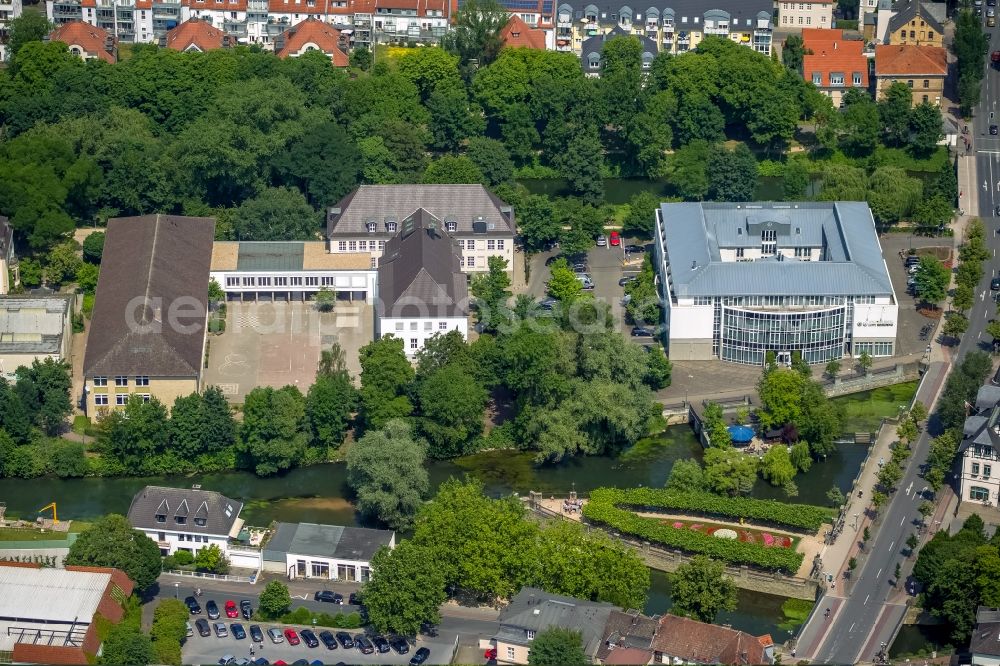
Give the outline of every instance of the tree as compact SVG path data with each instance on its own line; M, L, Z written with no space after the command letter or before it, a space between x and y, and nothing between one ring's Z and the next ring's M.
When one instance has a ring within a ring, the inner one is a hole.
M416 635L424 623L435 625L440 621L439 608L446 598L446 578L442 569L428 564L435 561L435 554L431 548L419 545L413 540L403 540L393 549L381 548L371 560L372 577L362 589L369 622L378 632L390 632L402 635Z
M661 347L657 346L649 348L647 370L643 381L654 391L668 387L671 383L672 371L672 365Z
M807 442L800 441L793 446L789 452L790 460L797 471L804 473L810 469L813 461L810 448Z
M668 181L676 188L679 195L685 200L703 200L708 193L710 185L707 173L707 166L711 152L707 141L696 139L686 144L676 151L672 157L668 171Z
M321 312L329 312L334 309L336 301L336 293L324 285L317 293L314 299L317 309Z
M797 424L801 419L801 397L804 391L804 385L808 380L799 373L789 369L775 369L763 375L758 385L758 392L761 402L761 407L758 411L762 427L769 429L783 426L789 423Z
M827 499L831 506L838 507L844 504L845 500L844 494L838 486L833 486L826 494Z
M622 230L623 234L651 238L655 224L655 210L659 207L660 199L650 192L644 190L632 197L629 203L629 211L624 220Z
M922 301L931 307L936 308L936 304L945 298L948 285L951 278L950 273L941 262L931 256L921 256L914 278L916 291Z
M592 205L599 205L604 199L604 188L602 175L603 149L595 128L589 127L573 135L560 160L560 172L569 181L570 189L584 201Z
M319 216L300 192L289 188L266 188L253 198L247 200L238 208L234 225L235 240L246 241L308 240L314 239L319 229Z
M218 574L224 574L229 572L229 563L224 554L216 544L211 544L198 550L195 556L194 563L198 570Z
M582 284L575 274L569 267L565 259L560 258L550 266L550 279L547 285L547 293L567 306L582 296Z
M952 305L957 311L965 311L972 307L974 295L972 287L966 284L957 284L953 292Z
M530 195L525 197L520 208L516 208L518 212L518 227L526 247L534 251L540 250L548 243L560 237L561 227L556 219L553 204L548 198L540 195Z
M461 87L461 80L458 73L459 60L457 56L441 48L435 47L408 50L397 62L398 71L406 79L413 83L420 95L422 100L426 101L437 90L444 84L450 84L454 87Z
M291 598L287 586L279 581L271 580L265 587L259 596L258 611L265 619L273 620L278 618L287 613L291 605Z
M380 428L390 419L409 416L414 409L406 392L414 377L414 371L403 350L403 339L387 336L366 345L359 350L360 363L362 370L360 377L360 417L366 428Z
M723 410L719 404L714 402L709 402L705 407L703 415L703 423L711 441L712 447L728 448L732 445L731 435L728 429Z
M927 157L937 150L939 141L945 137L942 128L941 113L937 106L927 102L923 102L911 110L909 121L909 128L911 136L909 144L910 149L917 157Z
M491 138L479 136L474 136L468 139L466 150L466 155L478 168L486 185L493 187L511 180L514 174L514 165L509 152L502 142ZM519 209L519 216L522 214Z
M919 544L919 539L917 535L913 533L906 539L906 544L911 556L915 554L916 549Z
M783 192L785 200L799 200L804 197L810 183L810 174L802 160L796 159L791 159L786 161L783 175Z
M367 48L362 45L351 50L350 57L350 66L363 71L368 71L371 69L374 58L372 52Z
M499 34L510 18L505 8L494 0L470 0L461 7L455 16L453 28L442 39L442 46L450 52L458 55L463 64L468 64L470 60L476 60L480 68L484 67L495 61L504 43Z
M357 496L357 505L363 516L374 518L395 530L408 528L429 489L428 474L424 466L427 450L426 443L413 437L409 424L399 419L392 419L382 429L369 431L350 448L347 455L347 476L348 484Z
M52 31L53 27L43 13L28 11L8 21L8 36L7 40L8 58L14 60L23 46L29 42L40 42Z
M55 246L49 252L46 257L44 272L46 282L53 287L57 287L73 279L81 265L81 260L77 254L78 246L73 240Z
M485 121L479 108L470 103L465 87L459 82L443 82L438 84L427 103L427 108L431 115L430 131L432 147L442 150L455 150L468 138L482 133L485 128ZM419 53L440 49L421 49L413 52ZM477 179L463 182L477 182L482 179L482 175Z
M72 410L70 395L72 384L70 376L70 366L64 362L47 358L43 361L33 360L31 366L20 366L15 371L16 382L14 390L29 419L49 436L57 435L65 425L65 420Z
M825 367L824 373L832 379L837 377L842 366L841 362L838 360L830 360Z
M910 416L914 423L918 424L926 419L928 415L927 409L921 401L915 401L910 409Z
M178 599L162 599L156 606L150 635L154 655L157 659L156 663L180 666L181 662L181 642L186 639L187 632L186 628L189 615L188 608Z
M746 145L741 143L731 151L722 147L715 147L710 155L707 166L709 177L709 198L721 201L745 202L754 200L757 184L757 161Z
M907 217L921 198L922 186L921 180L907 176L906 171L898 167L881 166L874 171L868 180L867 200L877 221L886 224L894 224Z
M959 312L952 312L947 317L942 330L942 335L948 337L959 339L965 333L968 328L969 324L967 317Z
M144 666L153 662L153 653L151 641L139 628L125 623L112 626L102 646L101 664L127 664L137 666Z
M669 489L681 491L704 491L706 488L705 476L701 466L696 460L685 460L681 459L676 461L672 468L665 487Z
M670 611L673 614L694 619L702 622L713 623L720 611L730 611L735 609L737 600L736 586L724 576L724 565L705 556L695 556L689 562L678 567L673 574L668 574L671 585L671 593L674 603Z
M863 373L867 373L871 367L873 362L871 355L867 351L863 351L859 356L857 362L860 369Z
M170 448L189 461L202 454L217 452L231 447L236 441L236 424L227 400L218 387L210 386L202 394L194 393L176 398L170 414L169 431Z
M71 546L64 564L116 568L124 572L134 583L138 590L143 591L154 584L161 571L161 559L158 545L140 531L133 529L126 517L116 514L111 514L95 520L89 528L82 532Z
M510 288L511 280L507 270L507 261L501 257L490 256L488 260L488 272L473 277L469 290L476 299L475 305L479 319L489 328L494 328L502 319L501 315L511 295Z
M878 108L868 95L862 92L855 94L853 90L844 95L844 101L845 108L842 117L845 131L840 140L842 148L851 155L858 157L863 157L872 153L878 144L879 137L881 133L881 122Z
M484 412L488 398L487 392L467 370L457 365L449 365L435 372L421 382L416 392L421 415L419 428L430 444L429 454L435 458L449 458L466 453L466 447L472 439L482 433Z
M101 262L105 240L105 232L92 232L84 240L82 244L83 258L87 262L95 264L100 264Z
M338 448L343 441L353 412L357 404L358 394L347 372L343 370L338 372L318 372L316 380L307 393L305 405L305 415L310 429L312 446Z
M362 169L362 156L357 144L336 122L321 122L289 144L288 148L276 157L273 167L286 185L294 185L306 195L312 207L322 209L335 203L357 185ZM295 209L301 208L298 202L292 203L289 196L289 205ZM365 49L353 49L352 58L360 51Z
M591 662L583 651L581 631L554 626L538 633L533 640L528 655L528 666L585 666Z
M243 413L244 417L240 433L243 452L249 464L258 476L269 476L291 467L304 456L307 435L302 431L305 415L305 400L297 387L287 386L280 389L269 387L256 387L248 393L245 399Z
M725 449L713 447L705 451L704 459L705 463L704 475L706 484L716 493L734 496L748 494L752 489L757 477L757 459L732 448Z
M910 138L911 109L912 103L912 89L903 82L897 81L891 85L885 90L883 98L877 104L887 143L894 146L905 146Z
M123 465L126 470L134 474L143 473L153 456L166 450L170 433L167 409L155 396L146 403L140 395L132 394L123 410L111 412L100 421L101 429L99 444L104 454L112 456Z
M788 69L796 73L801 73L803 59L806 52L801 35L789 35L785 40L782 50L782 62Z
M761 460L759 470L764 479L775 486L783 486L794 478L797 468L792 464L787 447L782 446L771 446Z

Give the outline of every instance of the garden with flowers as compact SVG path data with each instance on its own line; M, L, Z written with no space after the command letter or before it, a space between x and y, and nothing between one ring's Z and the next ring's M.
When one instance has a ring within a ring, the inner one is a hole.
M674 529L682 530L686 529L710 535L716 538L731 540L737 540L744 543L758 544L775 548L794 548L799 539L783 534L775 534L763 530L741 526L733 526L704 522L685 521L673 519L663 519L660 524L668 525Z

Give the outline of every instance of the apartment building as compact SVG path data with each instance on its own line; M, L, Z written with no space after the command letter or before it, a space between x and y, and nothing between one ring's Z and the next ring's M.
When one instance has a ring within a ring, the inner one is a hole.
M162 555L172 555L183 549L195 556L199 550L215 544L224 554L228 554L229 542L238 536L244 522L239 516L243 506L242 502L228 498L217 492L202 490L198 487L191 489L154 486L147 486L134 495L127 516L132 526L157 543Z
M190 18L183 23L167 32L159 41L161 47L183 52L205 52L233 45L236 40L215 27L208 21L197 18Z
M330 58L334 67L347 67L349 63L349 57L345 51L348 47L347 35L316 18L309 18L289 28L275 39L274 44L275 54L282 58L297 57L309 51L320 51Z
M881 98L889 86L896 82L902 82L912 89L912 104L916 105L925 102L937 105L941 104L948 68L946 51L943 47L907 45L877 45L875 51L876 97Z
M519 15L512 15L510 19L501 32L500 37L506 46L511 47L529 48L543 50L547 48L547 34L544 30L530 27Z
M886 40L888 44L897 45L909 45L943 47L944 28L940 21L934 17L924 4L918 0L909 0L905 2L897 2L893 9L893 13L888 23L888 35Z
M979 389L972 413L965 421L963 429L963 439L959 448L960 460L960 501L995 507L1000 506L1000 387L988 383ZM993 474L993 466L997 467L997 475Z
M117 48L118 40L113 34L102 28L78 20L62 24L47 36L49 41L66 43L70 53L85 61L97 59L112 63L117 62Z
M869 60L863 53L864 43L860 40L845 40L842 30L826 29L803 29L802 33L804 52L802 70L803 78L807 81L811 81L816 88L830 98L834 106L840 108L845 91L851 88L867 91L869 83L868 71L869 67Z
M20 16L22 12L22 0L0 0L0 61L4 61L7 59L6 46L8 25L11 20Z
M835 4L832 0L804 0L799 2L792 2L776 1L775 6L777 17L775 21L776 27L784 31L792 31L813 28L831 28L833 24L833 12Z
M650 69L659 49L654 39L639 35L634 35L626 31L621 26L617 26L610 31L584 40L581 56L581 64L586 75L592 77L599 77L601 65L601 55L605 41L617 37L626 37L639 41L641 49L641 65L644 70Z

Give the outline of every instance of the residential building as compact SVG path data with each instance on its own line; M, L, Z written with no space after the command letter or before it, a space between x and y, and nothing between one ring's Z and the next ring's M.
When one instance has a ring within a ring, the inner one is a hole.
M263 570L283 574L289 578L316 578L352 582L366 582L370 579L372 557L383 547L395 548L395 532L386 530L305 523L278 523L272 535L263 548Z
M893 14L888 23L887 39L886 43L893 45L907 45L943 47L944 27L931 13L925 4L919 0L900 0L893 6Z
M774 664L774 643L769 635L755 636L726 627L710 624L687 618L667 614L660 617L656 636L651 640L654 653L653 664Z
M8 27L11 20L20 16L23 8L22 0L0 0L0 61L7 61L7 56L6 45L8 34Z
M500 33L501 38L507 47L517 47L543 50L547 48L546 31L530 27L519 15L513 15Z
M94 664L102 646L100 623L118 623L124 615L123 603L133 591L133 582L119 569L77 566L54 568L23 562L0 562L0 648L0 653L8 663L65 664Z
M70 355L72 332L72 315L75 298L72 294L57 294L50 297L0 296L0 377L14 382L16 369L21 366L30 366L33 361L51 359L55 361L68 360Z
M498 630L489 643L496 651L496 661L500 664L527 664L531 642L539 632L555 627L570 629L580 632L583 650L589 660L594 661L601 646L608 617L616 608L608 603L587 601L560 595L550 594L538 588L523 587L500 614Z
M595 77L599 76L601 67L601 55L604 43L608 39L623 36L638 40L641 45L641 61L643 70L648 70L657 54L657 44L655 40L642 35L633 35L620 26L616 26L611 31L593 36L584 40L582 49L581 62L584 72L589 76Z
M205 52L235 45L236 40L214 26L207 20L196 18L190 18L166 33L160 40L160 46L181 52Z
M604 627L602 643L595 656L599 662L606 665L617 664L650 664L653 659L652 641L658 629L658 617L648 617L634 610L625 611L613 610L610 614Z
M117 62L117 38L111 33L102 28L78 20L62 24L47 36L50 41L62 42L67 45L70 53L79 57L83 60L99 59L111 63Z
M948 67L946 50L942 47L905 45L877 45L875 51L875 69L877 97L881 98L885 94L885 90L895 82L902 82L912 89L912 105L927 102L941 106Z
M836 3L832 0L803 0L796 2L786 2L782 0L776 0L774 4L777 11L777 16L775 20L775 27L783 31L792 31L813 28L833 28L833 11Z
M236 540L245 522L239 517L244 503L213 491L155 486L146 486L133 497L127 516L133 527L143 533L158 544L162 555L172 555L182 550L194 555L204 548L215 545L228 556L230 540Z
M843 31L838 29L803 29L802 35L805 54L803 58L802 73L804 79L813 83L819 91L829 96L834 106L840 108L844 94L847 89L854 88L867 92L869 83L868 74L869 60L863 53L864 43L860 40L849 40L844 38Z
M767 55L771 54L773 1L769 0L717 0L707 3L696 0L668 0L668 4L655 6L627 4L627 0L602 0L590 3L583 1L558 3L556 10L555 39L556 50L571 51L581 56L584 52L584 41L619 27L627 33L649 38L658 45L658 51L676 54L694 49L705 36L717 35L747 46ZM519 13L516 6L521 0L504 0L504 5L514 13Z
M215 222L213 218L182 217L157 214L130 218L112 218L108 223L101 268L83 366L87 413L93 416L101 411L124 406L133 392L145 399L155 396L166 405L172 405L176 397L200 390L207 325L207 295Z
M458 252L453 238L444 232L442 221L421 208L401 222L401 231L387 242L378 271L379 297L377 303L376 338L390 335L404 339L404 350L409 357L415 355L432 336L455 330L467 339L469 308L468 281L459 266Z
M960 500L993 507L1000 506L1000 386L988 384L979 389L973 412L965 421L963 429L963 438L959 450L961 463L960 480ZM992 474L994 465L997 467L997 475Z
M495 256L507 260L508 270L512 270L515 221L513 209L479 184L433 185L362 185L327 210L327 235L331 254L367 252L377 265L385 249L385 243L401 230L400 222L422 208L433 217L443 222L443 231L458 241L461 252L459 259L461 269L470 274L488 270L488 258Z
M297 57L309 51L320 51L330 58L334 67L348 67L349 59L345 51L348 45L347 38L338 30L316 18L309 18L290 28L274 39L274 46L275 52L280 58Z
M363 300L370 304L375 300L377 273L373 266L374 261L367 252L332 254L326 251L326 243L322 241L242 242L215 242L212 247L210 278L216 281L225 292L228 300L271 300L286 301L311 299L324 287L337 293L339 298L347 300Z
M9 293L10 289L18 284L16 259L14 249L13 227L11 226L7 217L0 216L0 296Z
M707 360L716 358L742 364L763 365L768 352L774 352L779 363L789 363L794 352L813 365L865 352L877 358L894 355L898 307L870 209L865 202L764 202L756 203L694 202L662 204L656 212L654 250L664 313L664 335L672 360Z
M976 627L972 633L968 652L971 657L971 665L976 666L1000 666L1000 609L983 606L978 606L976 616Z

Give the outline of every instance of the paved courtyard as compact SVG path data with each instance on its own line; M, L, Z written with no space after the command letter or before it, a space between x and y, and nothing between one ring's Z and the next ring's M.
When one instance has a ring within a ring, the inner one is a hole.
M344 350L349 371L356 377L360 372L358 349L373 340L374 328L373 307L362 302L338 301L333 312L319 313L312 303L294 302L229 302L226 330L222 335L209 335L208 364L205 373L205 385L218 385L232 403L242 403L247 393L256 386L280 387L293 384L305 393L314 381L321 352L337 341Z

